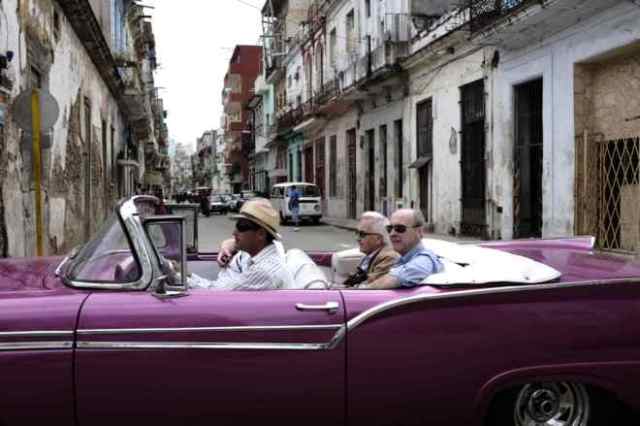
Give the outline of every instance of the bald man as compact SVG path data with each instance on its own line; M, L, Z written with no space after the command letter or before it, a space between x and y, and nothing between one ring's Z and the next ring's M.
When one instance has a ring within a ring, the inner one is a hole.
M423 235L424 217L419 210L409 209L400 209L393 213L390 219L390 224L386 226L394 249L401 256L387 274L368 284L362 284L357 288L381 289L410 288L420 284L429 275L442 271L443 267L437 256L431 251L425 248L421 242Z

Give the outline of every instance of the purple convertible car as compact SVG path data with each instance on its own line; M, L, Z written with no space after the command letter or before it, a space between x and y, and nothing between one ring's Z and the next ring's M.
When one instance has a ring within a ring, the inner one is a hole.
M70 425L210 425L245 425L269 422L279 425L543 425L568 426L632 424L640 405L640 264L594 251L592 238L499 242L458 249L441 246L454 272L413 289L379 291L344 289L337 283L342 268L340 254L286 251L287 262L299 286L276 291L240 292L189 289L183 278L190 272L205 276L216 276L215 253L198 253L195 218L159 204L154 197L139 196L122 202L94 239L65 258L9 259L0 263L0 425L39 425L43 422Z

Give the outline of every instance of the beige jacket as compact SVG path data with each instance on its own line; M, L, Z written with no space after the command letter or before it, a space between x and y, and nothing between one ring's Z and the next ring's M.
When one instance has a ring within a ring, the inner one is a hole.
M396 262L400 255L400 254L396 252L390 247L383 247L373 261L368 270L367 282L370 283L374 281L388 273L391 268Z

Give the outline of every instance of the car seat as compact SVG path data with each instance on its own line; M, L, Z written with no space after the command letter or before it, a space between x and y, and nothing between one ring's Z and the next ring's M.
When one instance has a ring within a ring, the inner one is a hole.
M286 267L293 280L286 288L291 289L329 289L329 283L324 273L305 252L299 249L289 249L285 255Z

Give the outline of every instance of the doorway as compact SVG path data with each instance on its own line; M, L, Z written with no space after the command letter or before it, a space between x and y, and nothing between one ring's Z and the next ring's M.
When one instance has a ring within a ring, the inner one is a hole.
M543 90L543 79L538 79L515 87L515 126L513 207L514 217L514 225L513 234L514 238L538 238L542 236L542 184L543 162L543 118L542 114Z
M371 211L375 210L375 133L374 129L366 130L367 158L367 167L366 180L367 184L365 189L366 195L366 201L365 210Z
M304 149L305 171L304 169L305 182L314 183L314 174L313 149L313 145L310 145Z
M484 81L480 80L461 87L461 123L462 127L461 140L461 194L462 212L460 232L464 235L487 237L485 191L486 183L485 146L485 106Z
M350 129L346 132L347 144L347 218L356 219L357 213L357 208L356 204L357 198L357 190L356 149L356 129Z

